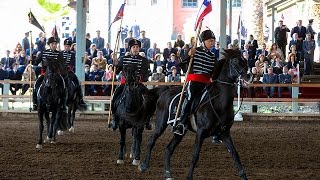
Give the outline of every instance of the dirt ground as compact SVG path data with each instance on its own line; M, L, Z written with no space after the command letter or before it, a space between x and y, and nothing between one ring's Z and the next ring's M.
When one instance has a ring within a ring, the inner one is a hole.
M164 179L164 150L173 135L168 129L158 141L153 152L150 170L140 174L136 166L131 165L129 158L124 165L116 165L118 151L119 131L114 132L105 128L106 122L101 120L82 120L76 122L75 134L67 134L59 136L56 144L44 144L44 149L40 151L36 150L37 134L37 119L0 119L0 179L142 179ZM237 150L244 165L249 179L258 180L288 179L292 180L311 179L320 179L320 121L260 121L236 122L232 128L232 133ZM203 146L198 165L195 170L194 179L212 179L227 180L240 179L236 174L235 168L232 159L223 145L213 145L208 137ZM193 133L189 133L178 147L173 157L172 170L175 179L185 179L191 159L192 145L195 137ZM146 142L152 131L145 131L142 147L142 159L146 148ZM127 138L129 144L132 138Z

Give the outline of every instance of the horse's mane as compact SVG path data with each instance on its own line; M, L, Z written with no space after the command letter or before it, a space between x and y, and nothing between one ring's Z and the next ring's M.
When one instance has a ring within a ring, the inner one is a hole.
M230 59L235 58L241 58L241 51L238 49L223 49L224 52L220 53L223 55L221 59L217 61L216 65L215 63L213 78L214 80L218 78L223 68L224 64L230 60Z
M47 61L47 68L51 69L52 70L57 73L62 74L66 74L67 72L66 67L65 67L63 59L60 59L64 57L61 57L59 56L57 60L53 60Z

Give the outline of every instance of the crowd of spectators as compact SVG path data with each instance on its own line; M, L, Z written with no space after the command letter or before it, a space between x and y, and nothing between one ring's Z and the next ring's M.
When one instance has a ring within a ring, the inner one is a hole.
M297 20L297 25L290 30L280 19L279 25L275 30L275 43L268 46L265 42L258 42L251 34L246 41L241 41L241 50L244 58L248 59L248 65L254 76L254 83L264 83L268 84L281 83L289 83L296 82L297 74L297 65L303 63L304 65L304 74L313 74L313 70L314 52L316 44L314 38L315 33L312 28L312 24L313 20L309 20L308 26L304 27L301 20ZM140 55L146 57L150 62L150 74L149 81L160 82L181 82L181 78L186 72L186 67L180 65L188 55L189 50L196 45L194 36L187 43L183 39L183 35L178 35L174 42L168 41L167 46L162 50L158 47L156 42L152 42L145 31L141 30L139 34L134 36L132 31L128 30L125 37L124 33L121 34L122 43L118 55L117 59L129 53L128 44L130 39L137 38L142 42ZM17 44L12 53L7 49L6 56L1 59L0 66L0 80L7 79L29 81L29 79L34 80L39 76L41 64L39 64L37 59L39 55L46 48L46 36L41 32L36 39L35 44L29 44L29 36L27 32L22 42ZM86 35L86 51L84 56L85 70L85 81L111 81L114 76L117 82L121 74L114 75L113 68L113 59L114 53L110 44L106 42L104 38L100 36L100 32L98 29L94 38L88 33ZM110 95L111 86L106 85L86 85L85 95ZM30 85L12 84L10 90L12 94L16 94L21 88L21 94L25 94ZM273 97L275 91L273 86L269 88L263 88L266 96ZM73 42L72 50L76 52L76 32L74 31L69 39ZM219 59L220 45L217 41L215 46L212 51ZM238 41L234 39L233 43L229 43L227 48L239 48ZM249 94L254 95L257 89L250 87ZM278 88L278 95L280 98L284 88ZM318 34L318 46L319 48L320 40L320 34ZM30 60L32 60L33 69L29 64ZM32 48L32 54L30 57L30 48ZM0 83L0 87L4 86ZM288 53L285 49L288 48Z

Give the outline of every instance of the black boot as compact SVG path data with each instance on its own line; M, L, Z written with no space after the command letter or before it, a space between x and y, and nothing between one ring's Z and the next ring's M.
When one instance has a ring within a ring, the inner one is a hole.
M178 124L174 127L174 131L172 131L176 134L180 135L184 135L185 131L185 122L189 114L189 102L186 98L183 103L181 113L180 120L178 120Z
M152 130L152 126L150 122L146 123L145 126L146 130Z
M214 144L218 144L222 143L221 139L218 137L220 136L214 135L212 137L212 143Z
M37 101L37 94L35 89L34 87L32 94L33 108L33 109L31 110L36 111L38 110Z

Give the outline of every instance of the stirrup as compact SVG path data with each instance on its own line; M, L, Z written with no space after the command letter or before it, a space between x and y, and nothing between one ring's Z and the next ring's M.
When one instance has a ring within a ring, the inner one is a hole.
M175 126L173 133L174 131L174 134L180 135L184 135L185 131L185 127L184 124L177 124L176 127Z

